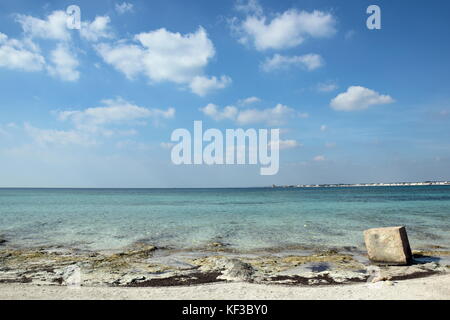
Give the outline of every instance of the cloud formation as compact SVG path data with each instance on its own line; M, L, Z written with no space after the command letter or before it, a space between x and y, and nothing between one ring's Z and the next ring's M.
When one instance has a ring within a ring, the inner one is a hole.
M79 79L80 75L79 71L76 70L79 65L79 63L75 55L71 51L67 45L63 44L59 44L56 49L52 50L50 54L50 59L51 63L47 67L49 74L55 77L59 78L64 81L76 81Z
M16 69L30 72L43 70L45 66L45 58L41 54L39 48L29 39L20 40L14 39L9 39L8 36L0 32L0 67L11 69Z
M105 62L111 65L131 79L139 75L145 75L153 83L168 81L180 84L188 85L193 92L201 96L205 95L210 91L226 87L231 83L231 79L225 75L220 78L208 77L203 74L204 69L215 54L215 49L205 30L200 26L196 32L183 35L179 33L173 33L163 28L153 31L141 33L134 36L132 43L119 42L113 45L102 43L96 47L98 52Z
M338 87L337 83L330 81L332 82L325 82L317 84L316 89L318 92L325 93L331 92L337 90L339 86Z
M277 70L285 70L289 69L293 67L298 67L307 71L311 71L323 66L324 64L323 60L321 56L317 54L308 54L300 56L286 56L278 54L274 54L272 58L267 58L261 66L262 70L266 72L269 72Z
M295 148L300 147L303 145L297 141L292 139L287 140L283 140L281 139L280 138L278 146L279 150L283 150ZM268 146L272 147L271 142L269 142Z
M271 20L265 16L260 5L255 1L251 1L246 5L238 5L237 8L246 13L246 18L242 21L236 18L232 19L232 30L238 35L240 43L246 44L251 43L257 50L262 51L270 49L285 49L295 47L301 44L308 38L323 38L333 36L336 32L336 20L332 14L317 10L310 12L291 9L277 15Z
M88 134L75 130L63 130L45 129L37 128L28 123L25 123L24 126L25 131L37 144L42 146L53 145L75 145L90 146L96 144L95 140L91 138Z
M236 120L236 118L239 112L237 108L233 106L227 106L222 109L224 110L220 110L220 108L216 105L211 103L206 106L200 109L205 115L215 120L215 121L219 121L227 119L230 120Z
M317 155L319 156L316 156L312 159L316 162L321 162L326 160L325 156L321 155Z
M138 106L120 98L115 99L109 99L101 101L104 106L98 107L88 108L84 110L79 110L61 111L57 113L59 121L69 121L73 123L77 129L89 132L101 132L105 125L132 124L139 120L144 120L152 118L153 120L166 119L172 119L175 115L175 108L168 108L167 110L157 109L152 109Z
M80 77L80 72L77 70L80 65L72 39L72 33L74 30L67 28L67 23L68 15L63 11L54 11L43 19L27 15L17 14L14 19L21 25L23 32L23 39L9 39L7 35L0 33L0 67L25 71L39 71L46 70L49 75L64 81L77 81ZM92 22L86 21L81 22L80 37L91 42L95 42L101 39L111 38L114 36L110 28L110 18L107 16L97 16ZM55 42L55 47L46 53L42 52L36 41L47 40Z
M383 95L373 90L360 86L350 86L346 92L340 94L330 101L330 105L334 110L341 111L348 111L363 110L376 105L380 105L393 103L395 100L391 96L387 95Z
M147 120L152 120L155 124L162 119L170 119L175 117L175 108L162 109L141 107L131 103L121 98L102 100L103 106L89 108L82 110L68 110L55 112L58 120L70 123L72 127L67 130L44 129L35 127L28 123L24 125L25 132L39 145L73 145L90 146L98 144L100 138L109 138L115 136L133 136L139 132L129 126L138 125L145 125Z
M200 109L205 115L217 121L226 120L231 120L240 125L248 125L258 123L263 123L269 125L269 126L280 125L286 122L290 119L301 115L291 108L281 104L277 104L274 108L258 109L239 109L234 106L228 106L222 109L221 109L216 105L211 103Z
M219 79L214 76L209 78L204 76L197 76L192 79L189 85L193 93L194 93L200 96L204 96L210 92L215 90L222 89L226 87L232 83L231 77L226 76L221 76Z
M255 96L254 96L243 99L240 99L238 102L239 105L244 106L260 102L261 100L261 99Z
M70 40L71 36L70 30L67 27L67 14L63 11L54 11L44 19L37 18L29 15L22 15L20 14L16 16L16 21L20 23L25 34L32 38L38 38L55 40L66 41Z
M89 41L96 42L103 38L107 39L115 37L111 30L110 23L111 19L107 16L96 16L93 22L85 21L81 22L80 36L85 39Z
M118 14L123 14L128 12L132 12L133 10L133 4L131 3L124 2L120 4L115 4L115 9Z

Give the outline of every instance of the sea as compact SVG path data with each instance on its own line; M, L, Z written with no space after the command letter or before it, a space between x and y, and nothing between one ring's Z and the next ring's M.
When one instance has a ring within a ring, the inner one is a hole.
M364 247L363 231L369 228L402 225L406 227L412 248L450 247L450 186L407 186L403 187L293 188L160 189L14 189L0 188L0 237L7 240L8 245L20 247L59 246L92 250L111 250L123 248L138 242L151 244L161 248L188 249L203 248L215 242L238 251L247 251L296 247L317 248Z

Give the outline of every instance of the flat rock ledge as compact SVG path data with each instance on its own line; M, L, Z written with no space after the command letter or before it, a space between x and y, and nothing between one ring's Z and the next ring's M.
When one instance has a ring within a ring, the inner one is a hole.
M285 285L306 285L310 286L348 284L358 282L397 281L450 272L450 266L442 265L437 262L423 262L405 266L375 266L363 261L349 253L340 253L336 251L326 251L305 255L285 253L281 254L262 253L258 254L239 254L213 251L183 252L172 250L159 250L153 246L140 244L121 252L111 254L62 248L51 248L17 249L4 247L0 249L0 283L30 283L38 285L73 286L108 286L131 287L149 287L191 285L224 281L233 282L244 282ZM433 252L415 253L419 257L433 257ZM450 252L441 250L435 254L450 257Z

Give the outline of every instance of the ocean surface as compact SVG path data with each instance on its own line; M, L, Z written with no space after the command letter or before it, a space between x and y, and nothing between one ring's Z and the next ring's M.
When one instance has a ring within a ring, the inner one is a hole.
M58 245L96 250L118 249L139 241L162 247L188 248L202 248L212 242L220 242L238 250L250 250L272 248L287 248L291 246L318 247L343 247L347 246L363 248L363 230L374 227L406 225L412 248L425 248L435 245L450 247L450 186L427 186L423 187L366 187L344 188L278 189L266 188L224 189L0 189L0 236L6 238L11 246L35 246Z

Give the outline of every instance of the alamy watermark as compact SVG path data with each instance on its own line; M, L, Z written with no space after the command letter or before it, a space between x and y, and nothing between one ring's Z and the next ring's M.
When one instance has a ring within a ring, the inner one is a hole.
M66 25L68 29L72 29L79 30L81 29L81 10L79 6L75 5L71 5L67 7L66 12L67 16Z
M243 165L247 164L252 165L261 164L260 175L274 175L278 173L279 167L279 129L249 129L245 130L240 128L236 129L226 129L224 134L220 130L213 128L208 129L203 133L203 125L202 121L194 121L194 128L193 136L188 129L181 128L174 130L171 136L171 142L179 142L172 147L171 156L172 162L177 165L200 165L204 164L209 165Z
M366 13L371 15L366 19L366 25L369 30L380 30L381 28L381 8L377 5L371 5L367 8Z
M66 8L67 19L66 24L68 29L72 29L81 30L81 8L77 5L71 5ZM371 5L367 7L366 13L371 15L366 19L366 25L369 30L375 30L373 29L380 30L381 28L381 8L377 5Z

